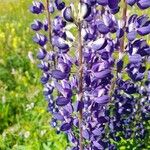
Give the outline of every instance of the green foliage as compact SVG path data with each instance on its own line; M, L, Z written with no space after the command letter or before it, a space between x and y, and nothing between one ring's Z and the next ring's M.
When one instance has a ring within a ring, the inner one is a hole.
M1 97L0 106L0 150L61 150L65 150L67 145L67 141L65 135L57 135L54 130L49 126L50 116L48 112L46 111L47 105L42 94L42 87L39 81L40 75L40 71L36 66L38 62L36 62L36 45L32 41L33 32L29 28L31 23L34 19L34 16L27 10L31 3L31 0L15 0L11 1L7 0L0 0L0 17L1 15L0 24L0 88L0 99ZM30 60L28 55L31 55Z

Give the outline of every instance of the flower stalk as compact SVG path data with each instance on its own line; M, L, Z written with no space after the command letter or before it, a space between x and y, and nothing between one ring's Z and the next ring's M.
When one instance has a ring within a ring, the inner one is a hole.
M46 8L47 14L48 28L48 33L50 45L52 48L52 29L51 20L51 16L49 11L49 7L50 1L48 0L46 0Z
M48 34L50 46L51 50L54 51L54 47L52 43L52 28L51 15L49 11L50 1L51 0L46 0L46 8L47 14L48 28ZM56 61L54 57L54 68L56 68Z
M78 44L79 59L79 88L78 86L79 90L79 100L82 104L83 99L82 101L83 95L83 61L82 57L83 59L82 52L82 43L81 30L82 26L81 28L81 23L79 20L78 27L78 40L79 38L78 42L79 46ZM80 131L79 136L80 136L79 138L79 142L80 150L83 150L83 143L82 128L82 109L80 109L79 112L79 133Z
M70 143L68 148L74 150L116 149L119 145L113 144L121 140L121 138L126 139L134 137L134 139L144 139L146 130L143 124L149 119L148 114L149 108L147 107L148 102L143 99L149 98L148 90L149 86L150 74L147 81L145 81L145 73L148 66L144 63L149 55L150 47L144 39L138 37L150 34L150 21L146 15L139 16L136 14L127 17L127 5L133 6L135 4L141 9L146 9L150 7L150 3L142 0L138 1L134 0L130 1L122 0L123 9L119 9L120 0L79 0L79 10L77 15L73 2L68 6L61 0L45 0L45 4L35 0L29 10L34 14L42 14L46 9L46 21L36 20L30 26L36 33L32 40L40 46L37 57L40 61L39 67L43 73L41 78L41 82L44 87L43 93L48 103L48 110L52 115L50 125L56 129L57 133L64 132L67 136ZM77 56L71 57L74 52L74 44L77 40ZM121 11L122 17L118 20L115 15ZM55 11L61 11L53 18L51 14ZM136 127L136 133L130 128L133 123ZM141 113L140 122L136 116L137 112ZM124 53L128 58L128 62L124 62ZM113 58L116 50L119 58ZM76 26L77 32L74 37L74 27ZM138 92L141 100L136 101ZM49 45L51 51L47 51L47 44ZM78 100L73 100L76 94ZM120 26L120 19L124 23ZM74 68L78 68L78 71L74 72ZM127 75L129 79L124 78L124 75ZM144 78L145 83L141 84ZM79 39L76 40L76 34ZM135 111L139 108L138 112ZM136 106L140 104L140 107Z
M122 20L124 24L123 23L123 28L124 34L120 41L120 53L123 53L125 50L125 34L126 30L125 32L126 28L127 16L127 5L126 0L123 0L123 4L124 8L123 6ZM111 88L109 88L113 90L110 90L110 95L111 97L114 92L115 86L116 86L115 83L116 85L117 76L115 76L114 75L114 79L112 81ZM117 65L115 62L115 67ZM116 75L117 75L117 71L116 70Z
M124 34L122 38L121 37L120 46L120 52L123 53L125 48L124 44L125 46L125 32L126 28L127 16L127 5L126 0L123 0L123 7L124 5L122 16L122 20L124 24L123 23L123 28Z

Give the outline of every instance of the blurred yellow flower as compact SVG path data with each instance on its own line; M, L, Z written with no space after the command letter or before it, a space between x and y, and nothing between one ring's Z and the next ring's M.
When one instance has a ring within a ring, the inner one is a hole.
M18 44L17 39L17 37L14 37L13 40L12 44L13 48L17 48L17 42Z
M5 33L1 31L0 32L0 39L2 43L5 42Z
M21 41L20 37L15 36L12 41L12 45L14 49L16 49L20 43Z

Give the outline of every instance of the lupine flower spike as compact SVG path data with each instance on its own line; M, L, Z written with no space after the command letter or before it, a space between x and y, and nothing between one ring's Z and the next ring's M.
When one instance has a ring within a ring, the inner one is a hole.
M39 49L37 53L37 57L39 61L38 67L42 70L42 76L40 80L44 87L43 93L48 103L48 110L52 116L50 124L55 129L57 133L64 132L67 136L70 143L66 150L116 150L118 146L117 142L121 141L121 139L136 139L137 149L144 145L144 142L138 143L146 138L148 132L146 126L150 119L150 70L149 66L150 58L150 47L144 36L150 35L150 21L147 15L130 14L127 7L132 7L136 5L137 8L144 10L150 8L150 0L80 0L66 5L64 1L60 0L46 0L46 2L34 1L29 10L34 14L43 15L47 14L45 20L34 20L31 27L36 33L32 40L39 45ZM119 12L119 17L116 16Z

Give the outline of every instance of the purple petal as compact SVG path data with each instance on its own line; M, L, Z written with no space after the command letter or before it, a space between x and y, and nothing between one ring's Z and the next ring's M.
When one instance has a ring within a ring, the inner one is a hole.
M120 8L119 6L113 9L110 9L110 12L113 14L115 14L119 12Z
M62 87L65 89L66 88L67 89L71 89L71 85L69 84L72 84L68 82L70 81L65 80L61 80Z
M58 63L58 65L59 69L63 72L68 73L70 72L70 67L67 63L61 62L62 63Z
M127 36L128 40L131 41L135 40L137 33L136 31L132 31L128 33Z
M40 48L38 53L37 54L37 58L41 60L44 59L47 53L45 49L41 48Z
M99 38L99 39L93 42L92 45L92 49L96 51L96 50L100 50L105 48L107 44L107 40L104 38Z
M45 72L47 72L49 70L50 64L46 62L41 61L41 64L38 64L38 68L39 68Z
M77 101L75 104L75 108L74 108L76 112L77 112L84 108L84 103L80 101Z
M62 0L55 0L55 3L58 10L62 10L65 6L65 4L66 3L62 2Z
M60 49L64 50L68 50L69 48L68 44L66 44L66 42L63 38L56 36L55 35L52 39L53 45L54 45Z
M142 60L142 59L141 55L137 54L135 54L129 57L130 63L136 63L134 64L141 62Z
M103 116L102 116L98 118L98 122L102 124L102 123L106 123L107 121L107 119Z
M145 26L137 29L138 34L143 36L149 34L150 34L150 25L146 26Z
M35 22L31 24L31 28L36 31L38 31L42 29L43 25L40 21L36 20Z
M127 4L131 6L132 6L138 1L136 0L126 0Z
M30 7L30 11L35 14L39 14L43 12L44 10L44 5L40 2L38 2L34 1L33 4L34 5Z
M72 114L74 110L72 105L73 104L69 103L63 107L65 108L63 109L68 110L66 111L70 113L68 114Z
M150 24L147 22L149 18L147 15L141 15L143 16L139 16L137 19L137 27L148 26ZM147 25L147 23L148 23L148 24Z
M98 21L97 26L99 32L103 34L107 34L109 32L109 28L101 21Z
M42 84L46 84L47 83L49 79L49 75L48 74L44 74L41 78L41 82Z
M93 141L93 146L94 146L99 150L103 149L105 148L101 146L101 143L100 145L97 141Z
M101 79L107 77L107 75L111 73L111 70L109 69L105 69L105 70L97 72L94 72L93 74L96 78Z
M54 82L54 87L59 91L57 92L63 93L63 87L61 86L62 85L57 82Z
M134 14L130 16L128 22L128 24L130 24L134 22L135 22L136 18L137 20L138 15L136 14Z
M124 34L124 30L120 28L120 29L117 30L116 34L117 38L121 38Z
M101 135L101 129L99 128L95 128L92 132L94 135L99 136Z
M53 70L51 74L52 74L52 77L58 80L62 80L66 78L67 76L67 74L63 72L62 72L59 70Z
M53 5L53 3L49 3L49 11L50 13L54 13L55 9Z
M108 95L104 95L104 96L94 98L94 101L99 104L105 104L109 102L109 96Z
M74 147L70 150L79 150L79 148L78 147Z
M70 88L67 89L67 87L65 88L66 87L62 87L62 85L57 82L54 82L55 87L64 97L69 98L72 96L72 92Z
M59 113L55 112L54 114L53 112L53 117L58 120L63 121L64 120L64 116L63 116Z
M48 84L48 86L47 84L43 91L43 93L46 97L47 96L53 93L53 91L54 87Z
M48 40L46 36L41 34L35 34L37 35L33 37L33 41L40 45L40 46L44 46L46 44L47 40Z
M150 56L150 47L146 48L145 47L143 51L149 56Z
M75 143L77 141L75 136L71 133L68 133L68 139L71 143Z
M79 127L79 122L78 118L77 118L73 120L73 124L74 126Z
M61 131L65 131L70 130L72 126L72 122L68 122L70 123L63 123L60 128Z
M111 28L112 28L112 27L114 23L112 19L109 15L103 15L103 20L105 25Z
M87 140L91 139L90 138L90 134L88 130L86 128L84 131L83 129L82 135L83 133L83 137Z
M70 101L71 100L64 97L58 97L56 101L56 105L60 106L64 106L67 105Z
M65 20L69 22L73 22L74 21L73 17L73 13L71 7L66 7L64 11L63 12L63 16Z
M150 7L150 0L139 0L137 3L138 7L141 9L146 9Z
M88 17L90 15L91 11L91 7L86 3L81 3L81 14L84 19Z
M100 5L104 6L108 5L108 0L97 0L97 3Z
M112 9L114 9L118 7L119 1L120 0L108 0L108 6Z

